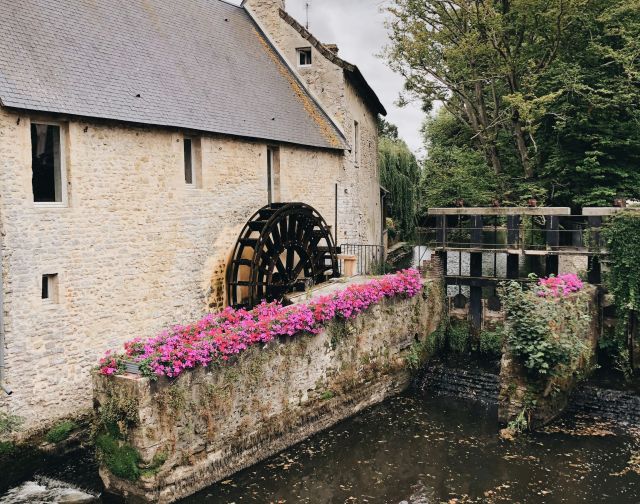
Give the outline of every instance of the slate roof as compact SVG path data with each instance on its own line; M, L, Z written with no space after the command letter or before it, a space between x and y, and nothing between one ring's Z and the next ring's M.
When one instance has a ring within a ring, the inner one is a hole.
M310 96L268 42L245 9L216 0L0 0L0 103L6 107L188 129L333 149L345 149L346 140L324 112Z

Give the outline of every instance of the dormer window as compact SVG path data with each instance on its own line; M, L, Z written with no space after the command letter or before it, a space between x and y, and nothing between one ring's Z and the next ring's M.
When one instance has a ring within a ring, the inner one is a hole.
M297 49L298 59L298 63L300 67L306 67L311 66L312 62L312 52L310 47L308 48L301 48Z

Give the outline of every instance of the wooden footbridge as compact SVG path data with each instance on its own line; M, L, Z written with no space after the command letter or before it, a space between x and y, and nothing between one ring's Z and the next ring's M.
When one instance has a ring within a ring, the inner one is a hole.
M501 303L496 295L497 284L507 279L525 282L531 281L528 274L549 275L565 271L586 270L589 282L595 284L601 284L601 259L606 256L599 230L604 220L622 209L616 207L584 208L580 215L573 215L569 207L485 207L463 208L429 208L428 214L434 227L426 229L429 246L441 259L444 266L446 286L458 286L458 293L453 299L454 307L468 309L472 330L479 331L482 326L483 310L498 311ZM462 294L463 286L469 289L469 298Z

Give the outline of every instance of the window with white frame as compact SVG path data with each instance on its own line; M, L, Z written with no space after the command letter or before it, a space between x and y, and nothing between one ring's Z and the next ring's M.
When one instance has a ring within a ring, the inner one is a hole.
M56 303L58 302L58 274L42 274L41 295L42 299L49 302Z
M298 65L301 67L310 66L312 65L312 51L310 47L308 48L297 48L298 61Z
M64 129L61 124L31 121L32 174L32 187L34 203L66 204L67 199L66 188L66 174L64 144Z

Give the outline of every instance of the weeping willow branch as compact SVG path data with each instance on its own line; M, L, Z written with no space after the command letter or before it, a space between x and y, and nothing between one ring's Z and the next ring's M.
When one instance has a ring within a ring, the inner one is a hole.
M401 140L382 138L379 145L379 164L381 184L390 192L390 215L394 220L403 238L409 238L413 235L416 225L417 199L421 170L415 157L406 144Z

